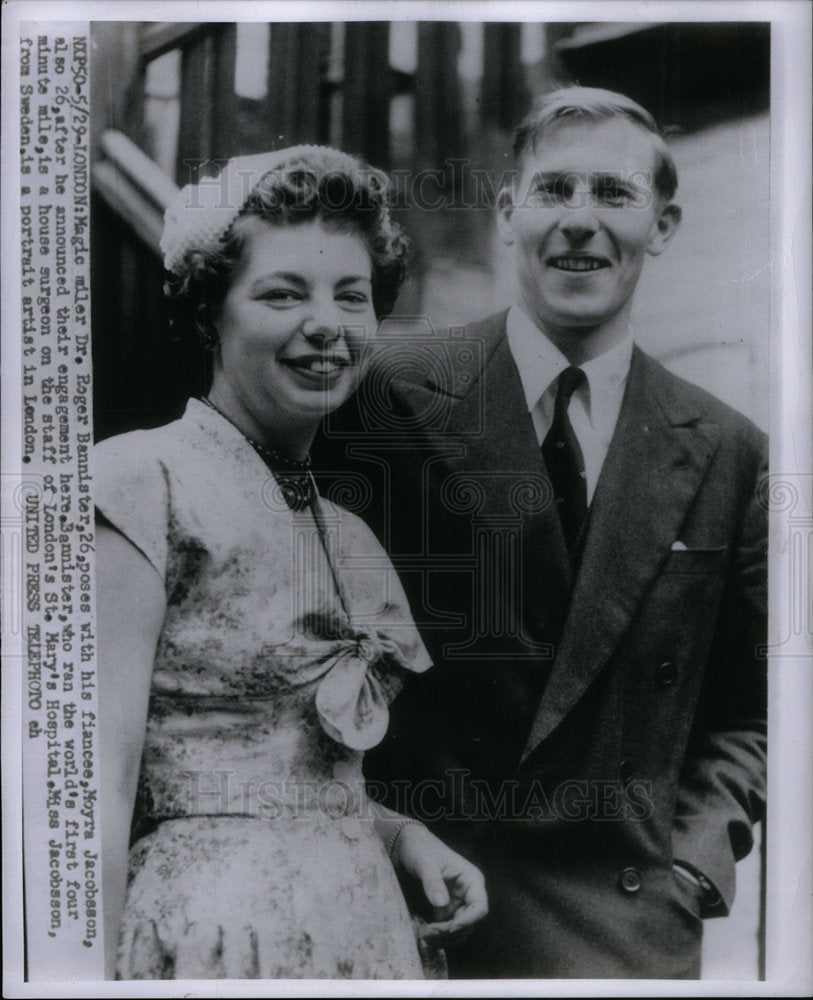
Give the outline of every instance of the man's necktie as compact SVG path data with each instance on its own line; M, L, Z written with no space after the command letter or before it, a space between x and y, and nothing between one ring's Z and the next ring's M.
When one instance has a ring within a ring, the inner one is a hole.
M580 368L568 367L558 377L553 422L541 448L554 491L554 497L561 520L568 548L573 547L587 512L587 488L584 458L577 438L568 417L568 407L573 393L587 378Z

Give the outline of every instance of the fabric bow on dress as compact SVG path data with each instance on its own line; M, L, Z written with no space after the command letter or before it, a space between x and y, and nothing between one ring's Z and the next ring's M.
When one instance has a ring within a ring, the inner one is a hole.
M402 685L397 668L418 673L425 671L430 664L414 657L413 650L404 648L394 638L379 630L373 631L358 629L347 638L330 658L330 665L317 690L315 702L320 724L327 735L351 749L365 751L381 742L387 730L389 721L388 706Z

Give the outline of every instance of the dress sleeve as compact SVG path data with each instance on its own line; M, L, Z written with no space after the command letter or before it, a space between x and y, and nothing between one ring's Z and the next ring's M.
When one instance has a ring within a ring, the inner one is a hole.
M324 503L324 512L338 531L338 561L331 559L343 606L349 620L333 645L332 651L323 661L324 674L315 696L315 705L322 728L331 738L355 750L366 751L377 745L385 736L389 721L388 707L399 691L407 674L427 671L431 662L412 618L404 592L391 561L368 527L355 516L328 503Z
M371 529L359 517L333 505L325 504L328 510L332 509L341 524L341 548L343 552L340 571L343 594L348 611L355 626L391 640L394 652L386 659L392 665L411 672L420 673L428 669L432 663L415 624L403 586L389 557Z
M109 439L96 446L94 457L94 483L95 505L102 518L138 548L164 580L167 560L167 542L170 514L169 491L166 469L150 440L152 436L149 432L136 432Z
M392 665L413 673L421 673L432 667L432 662L413 619L399 580L393 568L392 573L394 579L390 586L390 601L382 610L375 627L380 636L392 638L398 651L388 659ZM400 682L393 692L393 696L400 688Z

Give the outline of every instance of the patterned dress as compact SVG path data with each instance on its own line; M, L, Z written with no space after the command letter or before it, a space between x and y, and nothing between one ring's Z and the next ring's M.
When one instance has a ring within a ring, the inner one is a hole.
M361 771L362 751L380 742L404 671L424 671L429 665L394 570L377 541L357 517L326 501L296 513L287 506L271 473L241 433L216 412L191 399L181 420L156 430L122 435L96 447L96 504L103 517L142 552L166 584L167 610L156 652L130 855L129 880L120 940L117 978L421 978L423 973L413 927L390 862L375 832Z

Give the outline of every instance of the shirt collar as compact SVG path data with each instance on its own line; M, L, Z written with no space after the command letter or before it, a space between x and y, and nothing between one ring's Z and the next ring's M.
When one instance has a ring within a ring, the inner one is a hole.
M544 393L563 370L569 366L569 362L559 350L536 326L521 307L513 304L508 313L506 323L506 331L510 349L520 375L528 410L533 410Z
M506 323L506 330L510 349L518 369L529 411L533 410L541 398L570 363L562 353L538 328L519 305L514 305L509 310ZM623 340L602 354L579 366L586 375L591 423L595 422L610 401L623 394L631 362L633 340L631 331Z
M579 366L586 375L589 389L589 399L588 412L591 424L595 428L607 422L613 413L617 416L625 388L631 362L633 342L631 332L623 340L601 355Z

